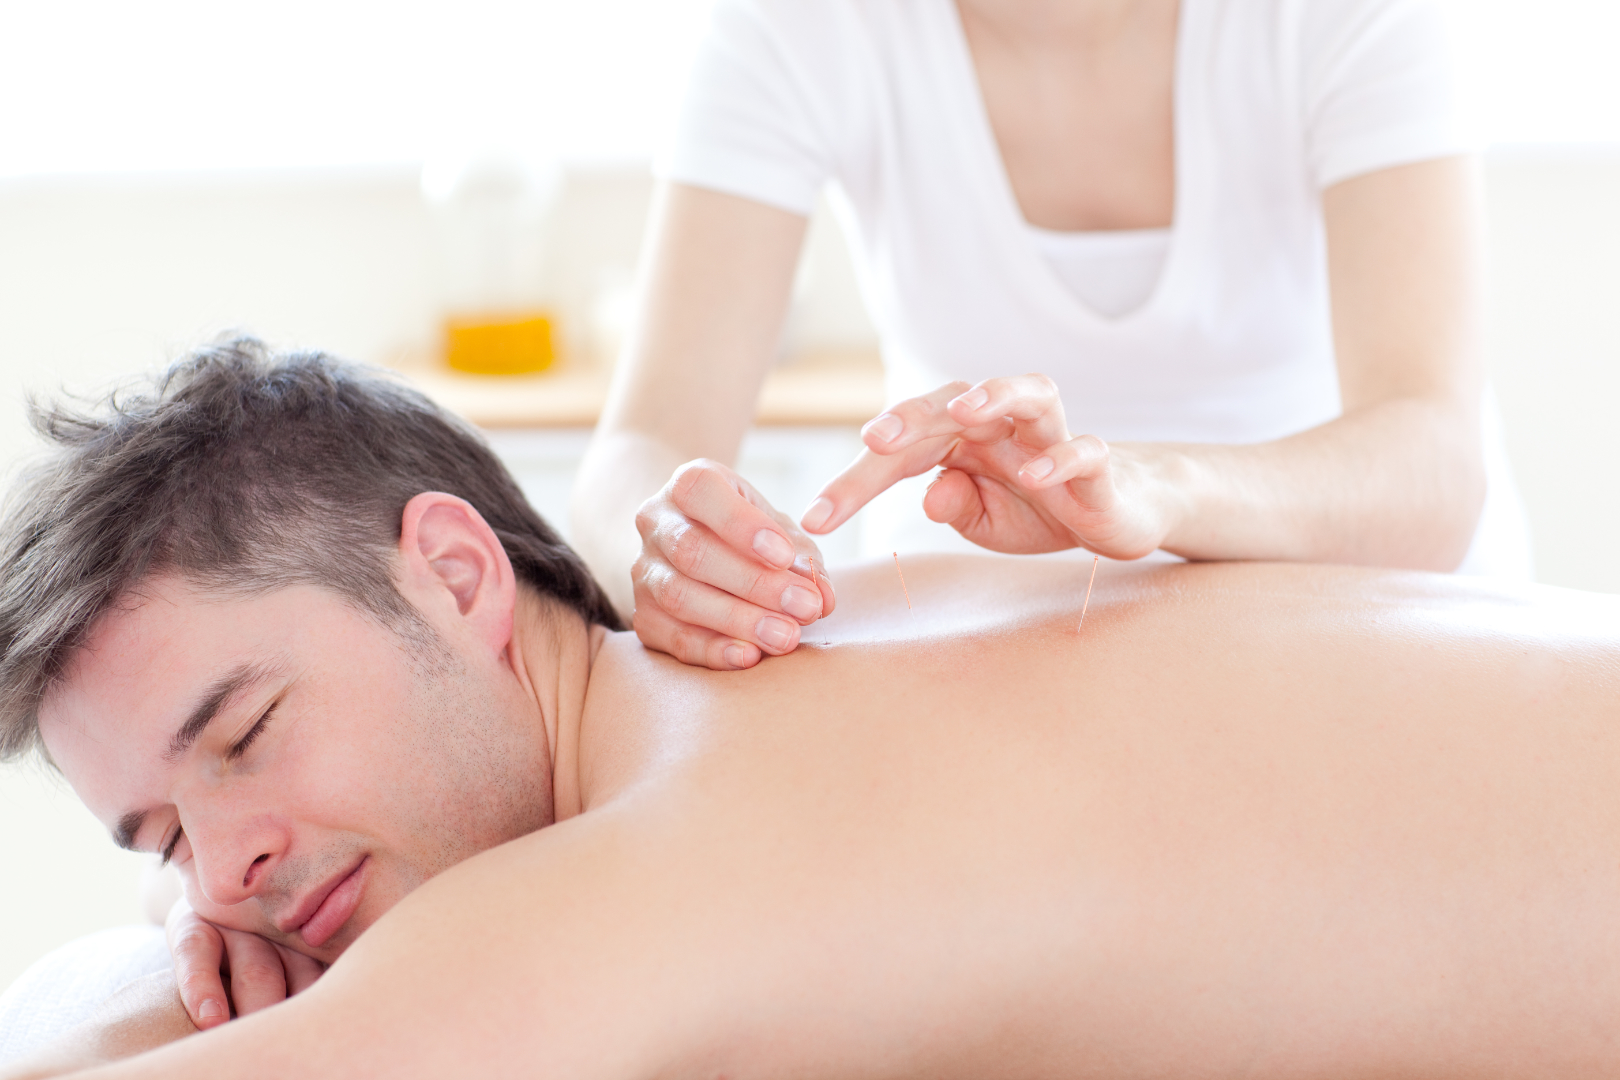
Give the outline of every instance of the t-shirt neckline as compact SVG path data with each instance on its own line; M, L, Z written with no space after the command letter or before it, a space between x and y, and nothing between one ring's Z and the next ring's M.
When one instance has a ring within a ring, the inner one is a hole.
M950 73L963 99L967 147L987 185L999 241L1008 249L1013 265L1019 266L1037 295L1044 295L1047 305L1091 324L1119 326L1136 322L1163 305L1174 283L1188 231L1189 178L1195 166L1187 127L1189 111L1184 89L1188 85L1189 29L1196 0L1180 0L1177 19L1173 97L1173 147L1174 195L1169 247L1160 273L1148 297L1138 306L1116 317L1103 315L1073 293L1047 261L1030 230L1035 227L1024 218L997 142L956 0L940 0L951 48Z

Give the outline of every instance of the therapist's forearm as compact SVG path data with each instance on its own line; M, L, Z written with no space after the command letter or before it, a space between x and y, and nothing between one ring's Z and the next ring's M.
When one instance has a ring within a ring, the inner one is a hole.
M1466 553L1483 503L1485 484L1479 427L1484 367L1482 351L1482 205L1477 161L1459 156L1389 168L1341 182L1323 193L1335 350L1344 415L1340 419L1277 442L1254 446L1117 446L1114 458L1128 469L1134 463L1171 510L1164 548L1188 557L1305 560L1440 570L1454 570Z
M630 572L643 547L633 519L645 500L660 490L680 464L702 456L730 464L753 416L755 403L783 324L796 262L807 224L805 217L721 193L671 183L660 189L654 212L635 332L620 363L605 411L577 477L571 511L571 539L626 619L634 605Z
M1110 447L1116 475L1162 508L1168 526L1162 548L1192 560L1238 559L1330 562L1445 571L1454 570L1467 552L1483 504L1485 481L1476 408L1451 399L1407 398L1370 405L1320 427L1271 443L1246 446L1122 443Z

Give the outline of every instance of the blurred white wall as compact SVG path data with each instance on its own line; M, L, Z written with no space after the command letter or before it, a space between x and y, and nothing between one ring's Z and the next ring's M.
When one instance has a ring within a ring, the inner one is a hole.
M1529 511L1539 580L1552 584L1620 593L1620 561L1614 553L1614 538L1620 535L1620 347L1620 146L1526 147L1499 149L1489 157L1490 251L1493 286L1488 345L1502 410L1509 453Z
M284 0L272 4L224 3L215 0L48 0L0 1L0 174L414 165L441 155L494 148L573 160L645 158L670 127L684 70L704 24L710 0Z

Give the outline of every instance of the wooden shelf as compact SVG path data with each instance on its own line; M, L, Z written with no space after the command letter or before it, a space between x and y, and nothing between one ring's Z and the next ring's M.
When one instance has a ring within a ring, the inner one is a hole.
M394 365L402 376L441 405L483 428L593 427L605 403L611 372L595 368L568 369L527 376L475 376L410 361ZM764 383L755 422L763 426L859 426L882 410L885 400L880 357L876 350L812 355L773 367Z

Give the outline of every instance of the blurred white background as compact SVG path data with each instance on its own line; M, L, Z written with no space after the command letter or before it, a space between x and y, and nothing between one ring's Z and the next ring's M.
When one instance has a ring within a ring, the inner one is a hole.
M463 0L451 3L286 0L273 6L202 0L0 0L0 465L12 464L29 443L20 407L23 390L94 389L119 374L160 363L224 327L248 328L280 345L315 345L370 362L431 347L439 311L428 216L418 195L417 174L426 160L498 149L564 163L554 270L572 349L586 350L592 305L632 277L650 188L647 165L666 133L709 0ZM1512 457L1531 512L1542 581L1620 592L1620 564L1609 551L1620 528L1620 424L1620 129L1620 4L1613 0L1456 0L1456 25L1486 138L1495 289L1490 346ZM35 769L0 768L0 988L51 947L90 930L136 919L139 858L118 852L74 799ZM793 332L829 344L859 344L869 337L837 238L819 222ZM499 442L544 510L560 508L582 433L505 434ZM782 484L784 505L797 506L793 468L820 476L848 450L849 433L763 433L750 458Z

